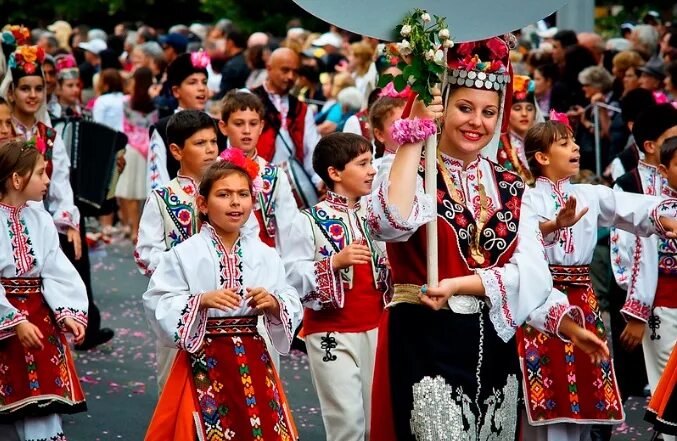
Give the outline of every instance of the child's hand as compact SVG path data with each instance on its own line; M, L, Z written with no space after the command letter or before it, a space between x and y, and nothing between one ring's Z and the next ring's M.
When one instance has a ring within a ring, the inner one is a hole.
M677 238L677 219L665 216L660 216L659 221L666 232L665 236L668 238L673 239Z
M566 228L572 226L578 222L588 211L588 207L584 207L580 212L576 213L577 202L575 196L570 196L563 207L561 208L556 217L555 224L558 229L562 228Z
M16 325L15 330L18 337L21 343L25 348L42 350L45 347L41 341L44 337L40 330L33 324L26 320L21 322Z
M240 296L230 289L223 288L201 294L199 309L207 309L211 308L218 309L225 311L238 309L241 304L241 300Z
M85 326L71 318L69 316L63 320L63 325L74 337L74 344L80 344L84 341L85 335Z
M333 271L344 269L357 264L370 263L372 258L371 252L367 246L362 243L354 242L344 248L338 253L334 255L331 261Z
M452 277L448 279L444 279L440 281L438 286L433 288L426 285L422 286L419 296L420 301L425 305L435 310L440 310L446 303L450 297L456 294L458 290L458 286L456 282Z
M246 288L247 292L245 296L249 306L262 312L267 312L273 315L279 319L280 315L280 308L277 299L265 289L260 287L258 288Z
M79 260L81 258L82 252L80 233L76 228L70 227L67 231L68 242L72 242L74 251L74 256L75 260Z
M607 345L593 333L586 329L577 326L577 329L570 338L573 344L588 355L589 355L590 359L593 364L598 365L603 361L608 360L610 355Z
M620 340L624 348L629 351L632 351L641 343L645 329L646 323L640 320L633 318L628 318L627 323L620 337Z

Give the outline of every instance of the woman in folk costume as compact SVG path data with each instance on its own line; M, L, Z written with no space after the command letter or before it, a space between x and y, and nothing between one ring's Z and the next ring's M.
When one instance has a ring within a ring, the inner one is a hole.
M60 233L66 235L75 248L75 255L79 258L81 251L79 228L80 214L74 203L74 198L70 180L70 162L63 140L56 130L49 126L45 105L45 85L41 68L45 56L43 50L36 46L19 46L9 57L7 74L0 85L0 95L10 103L12 110L13 135L32 142L42 154L47 164L46 170L51 182L44 204L51 215Z
M566 293L570 304L582 309L586 328L606 342L607 335L590 278L589 267L597 240L597 228L614 226L646 237L656 234L665 235L674 229L677 200L663 201L659 198L614 191L603 185L572 184L570 180L580 169L580 148L575 142L566 115L551 112L550 121L538 124L529 130L525 139L525 148L532 174L537 177L534 189L523 198L523 208L537 214L545 241L546 256L556 289ZM530 426L525 427L525 439L537 441L559 441L587 439L592 424L617 424L624 420L623 406L616 380L612 360L605 360L598 364L592 363L585 354L570 343L546 335L526 324L518 332L519 352L522 366L526 409Z
M543 122L543 117L539 108L536 104L534 96L534 82L528 77L520 75L515 75L512 84L513 90L509 120L509 132L501 135L497 158L497 162L503 167L520 175L524 182L530 185L535 181L531 174L524 151L524 138L528 130L537 122Z
M263 339L257 330L257 315L263 315L267 333L280 353L288 353L295 328L300 321L301 307L296 291L286 283L284 268L277 252L260 241L257 232L242 230L243 225L251 213L255 194L262 186L257 165L238 150L231 149L227 161L218 161L208 168L200 184L198 207L205 221L200 232L163 254L144 296L144 303L151 326L165 344L180 349L146 435L146 440L178 441L212 439L255 440L294 440L298 438L282 386Z
M42 154L26 141L18 140L0 144L0 249L0 373L0 392L0 437L4 440L66 440L62 427L60 413L78 413L86 410L85 400L64 333L73 333L76 344L83 341L87 324L87 298L83 282L60 248L57 231L49 214L37 202L41 202L50 182Z
M519 432L519 367L515 331L526 320L553 335L567 335L599 359L606 354L601 340L579 327L568 314L578 315L561 293L552 290L552 280L543 256L543 247L535 215L522 209L522 197L529 190L520 177L481 155L499 131L502 108L502 97L509 80L508 47L502 38L456 45L448 55L449 82L443 85L444 108L439 94L427 110L419 103L415 103L409 119L395 122L392 134L400 146L396 154L384 156L369 202L369 225L376 238L386 242L394 283L394 297L381 322L374 379L371 440L516 440ZM424 139L438 132L433 120L417 118L441 118L443 126L439 139L436 201L424 194L422 147ZM438 288L426 287L426 224L436 216L438 224L440 282Z

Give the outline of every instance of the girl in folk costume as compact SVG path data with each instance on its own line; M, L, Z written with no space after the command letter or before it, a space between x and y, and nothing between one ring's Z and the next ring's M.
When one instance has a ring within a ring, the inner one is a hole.
M76 61L72 54L62 54L55 57L56 72L57 80L57 88L56 93L61 110L60 114L53 116L58 117L82 117L84 109L81 105L81 85L79 69Z
M672 396L677 374L677 356L674 349L677 338L674 325L677 320L677 303L675 294L677 290L677 240L657 238L652 244L656 257L652 259L648 254L640 268L640 277L647 280L647 288L655 287L655 294L653 298L651 315L648 324L650 332L646 332L642 342L645 354L646 367L653 380L660 374L660 379L652 390L653 394L645 419L653 422L656 431L664 434L663 439L667 441L674 441L677 434L677 410L675 406L677 396ZM663 196L677 197L677 135L666 140L661 148L661 163L659 169L665 181L663 187Z
M518 174L529 185L533 184L534 179L530 172L524 150L524 138L528 130L537 122L541 122L543 118L538 107L535 102L534 93L534 82L527 76L515 75L512 85L513 89L511 108L509 115L509 131L501 136L497 158L499 165Z
M83 342L87 320L87 298L84 284L60 248L58 235L50 216L38 202L42 201L50 181L46 171L47 164L40 152L27 141L9 141L0 146L0 246L0 366L0 388L3 392L0 402L0 431L4 440L66 440L62 427L60 413L78 413L86 410L85 400L64 333L73 333L76 343Z
M10 103L12 110L13 135L34 143L35 147L42 153L47 165L46 170L51 182L45 201L46 208L51 214L59 232L66 235L74 250L75 259L79 259L81 252L81 246L79 229L80 217L79 211L75 205L70 179L70 162L62 139L58 133L44 122L48 120L45 108L45 85L41 69L45 51L36 46L20 46L10 55L7 74L0 85L0 95Z
M218 126L222 134L228 138L229 149L234 148L240 150L249 158L255 161L259 165L260 175L264 183L262 191L258 193L254 208L254 214L259 224L260 238L266 244L277 249L279 253L283 255L283 243L288 236L291 225L298 212L297 206L287 176L278 166L267 161L257 154L257 145L264 126L264 107L259 97L247 91L229 91L221 102L221 119ZM221 155L226 157L230 154L227 148Z
M550 334L567 335L597 358L606 355L603 342L578 326L568 313L578 314L561 293L552 290L552 281L543 254L536 215L522 208L522 198L529 190L519 176L480 155L499 130L502 93L508 81L508 47L501 38L457 45L448 54L450 84L444 85L445 107L438 91L428 110L419 102L415 103L409 119L395 122L392 134L400 146L395 155L385 156L369 200L369 224L376 239L387 241L387 250L394 281L394 297L381 320L373 392L372 440L516 440L519 432L519 367L515 331L527 319ZM437 126L430 118L442 118L443 127L439 142L436 202L424 194L422 147L424 139L437 133ZM438 216L439 270L441 280L437 288L427 287L425 224Z
M580 169L580 150L574 140L566 115L552 112L550 121L538 124L528 131L525 140L525 148L532 174L537 178L534 189L523 198L523 208L537 214L544 237L546 256L555 287L566 294L570 304L582 310L586 328L606 342L607 337L596 297L592 287L589 271L597 238L598 227L613 226L645 236L668 233L677 227L677 221L663 216L676 216L675 208L659 199L619 192L602 185L573 184L569 181ZM568 342L548 336L526 324L518 332L518 342L523 374L523 382L528 419L532 427L525 427L526 439L557 441L585 438L592 424L613 424L622 422L624 418L623 407L611 359L595 364L581 351Z
M387 153L395 153L398 147L397 143L394 141L390 130L394 122L400 119L412 90L408 87L401 92L397 92L391 82L390 83L381 90L378 98L369 109L369 125L373 134L374 154L374 160L373 165L378 170L380 164L383 156Z
M198 207L205 222L200 232L163 255L144 296L144 305L153 329L164 343L180 349L148 430L146 440L173 440L218 439L294 441L298 438L280 380L256 326L258 315L263 315L267 332L279 353L289 352L294 330L300 319L301 308L296 291L286 283L283 265L275 250L263 244L253 231L247 232L241 228L251 213L255 194L262 186L257 164L240 154L232 154L229 161L218 161L208 168L200 185Z

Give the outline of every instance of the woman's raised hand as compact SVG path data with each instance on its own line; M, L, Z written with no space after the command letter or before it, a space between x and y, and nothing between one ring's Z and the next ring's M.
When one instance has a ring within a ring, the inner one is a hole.
M427 106L421 101L417 99L414 103L411 110L409 118L430 119L438 121L443 117L444 111L440 89L436 87L432 91L433 101Z

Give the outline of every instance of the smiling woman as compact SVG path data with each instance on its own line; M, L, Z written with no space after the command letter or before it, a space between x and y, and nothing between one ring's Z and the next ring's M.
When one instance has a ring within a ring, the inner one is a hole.
M394 284L394 298L381 323L373 395L372 440L426 440L444 436L453 439L486 439L515 440L519 431L518 402L520 378L515 331L530 316L535 326L553 335L569 309L565 298L551 293L552 279L543 258L543 247L537 235L537 218L522 208L521 200L528 188L519 176L484 157L501 126L503 92L508 81L508 45L499 37L483 41L466 43L454 47L448 58L450 85L443 88L445 107L438 91L428 109L420 103L414 104L409 120L397 126L408 127L407 136L395 137L402 144L395 155L385 156L371 194L369 223L380 240L386 240ZM437 168L437 200L431 200L423 193L422 147L426 131L422 120L443 117ZM425 228L420 228L437 215L439 234L439 287L426 286Z

